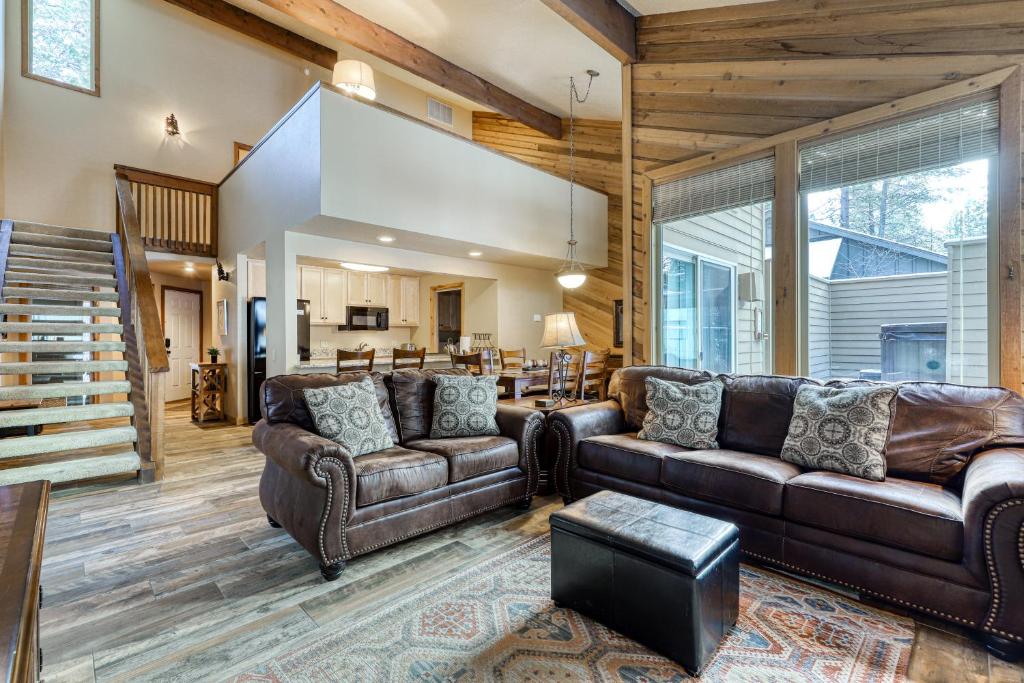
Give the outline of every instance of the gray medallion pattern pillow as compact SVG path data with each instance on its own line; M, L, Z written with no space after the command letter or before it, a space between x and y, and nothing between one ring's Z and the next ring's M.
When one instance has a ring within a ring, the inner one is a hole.
M719 449L717 440L719 416L721 408L724 383L718 379L691 385L648 377L645 380L648 410L643 422L642 430L638 434L638 438L672 444L695 449Z
M430 438L441 438L500 435L495 417L497 410L497 377L493 375L486 376L437 375L432 378L436 385Z
M834 471L874 481L884 481L886 472L885 449L893 402L897 392L896 386L857 386L841 388L805 385L799 389L795 398L794 411L781 454L781 459L810 469Z
M368 377L361 381L320 388L307 388L302 391L317 431L320 435L341 445L354 456L384 450L394 445L380 409L373 380Z

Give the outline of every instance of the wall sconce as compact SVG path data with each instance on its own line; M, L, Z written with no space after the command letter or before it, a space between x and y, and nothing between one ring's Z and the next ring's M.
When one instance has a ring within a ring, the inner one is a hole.
M172 137L180 134L179 124L173 112L165 118L165 131L167 135Z

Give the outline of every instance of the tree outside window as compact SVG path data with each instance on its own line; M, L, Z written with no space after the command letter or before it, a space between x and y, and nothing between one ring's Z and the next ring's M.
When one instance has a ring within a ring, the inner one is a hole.
M23 33L25 62L23 72L26 76L89 93L98 94L98 0L23 0Z

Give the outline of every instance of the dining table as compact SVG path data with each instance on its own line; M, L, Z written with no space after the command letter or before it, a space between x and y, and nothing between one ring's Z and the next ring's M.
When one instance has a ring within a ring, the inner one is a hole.
M550 392L549 385L549 368L516 368L504 369L496 371L498 388L502 390L506 397L510 396L517 400L522 398L524 391L532 389L541 389ZM572 389L576 373L573 369L569 369L566 374L567 391Z

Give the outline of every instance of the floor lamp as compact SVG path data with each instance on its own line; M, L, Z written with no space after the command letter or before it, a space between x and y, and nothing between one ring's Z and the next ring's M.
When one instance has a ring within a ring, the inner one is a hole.
M555 349L555 357L557 361L557 372L556 385L549 387L550 394L553 404L559 404L567 400L566 391L566 378L570 354L565 350L569 347L576 347L585 345L585 341L578 328L574 313L570 312L561 312L546 315L544 321L544 332L540 347Z

